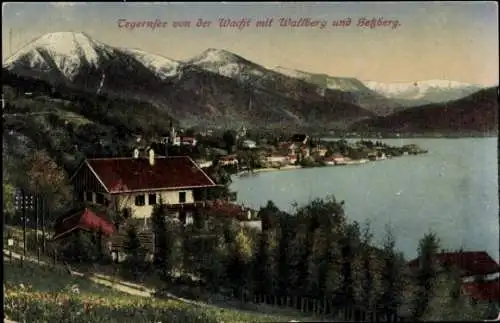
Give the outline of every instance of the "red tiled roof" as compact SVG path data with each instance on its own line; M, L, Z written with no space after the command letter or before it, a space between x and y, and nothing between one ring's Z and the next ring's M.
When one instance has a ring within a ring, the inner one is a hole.
M230 161L237 160L237 155L226 155L228 156L223 156L219 159L222 161Z
M236 204L226 202L222 201L215 201L214 203L210 203L203 209L206 215L211 216L221 216L233 218L239 220L248 220L248 209Z
M473 298L477 300L490 301L500 301L500 279L498 278L491 281L477 282L463 283L462 285L465 292Z
M84 209L77 212L61 218L56 221L54 237L53 238L54 240L62 237L75 230L80 229L84 230L97 232L100 230L106 235L111 235L115 230L114 225L92 211L88 208L84 208Z
M154 165L150 166L148 158L114 158L88 159L86 162L109 192L114 193L136 191L178 189L200 187L213 187L216 185L210 177L188 156L177 156L175 157L156 157Z
M449 265L455 266L462 270L464 275L470 276L471 275L483 275L498 272L500 268L499 264L494 260L484 251L478 252L467 252L462 252L440 253L435 256L438 263L444 266ZM407 263L411 267L416 269L419 265L419 257Z

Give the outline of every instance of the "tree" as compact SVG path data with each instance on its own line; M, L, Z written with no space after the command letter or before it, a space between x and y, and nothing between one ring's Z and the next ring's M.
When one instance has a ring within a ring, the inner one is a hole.
M256 292L277 295L279 290L279 282L280 274L279 270L280 258L280 251L279 247L280 239L279 235L280 229L275 227L275 229L263 231L260 238L257 252L255 256L254 265L254 279L256 283Z
M159 241L164 248L161 252L163 259L163 268L164 278L169 277L172 272L176 269L182 272L184 263L184 245L183 238L181 233L181 229L177 223L167 222L166 225L165 233L163 237L164 241L163 242Z
M76 230L69 238L69 240L66 245L62 249L62 253L63 257L66 261L78 263L86 263L92 260L96 254L95 255L96 246L92 242L86 233L84 233L80 230Z
M4 217L8 218L12 217L15 211L15 206L14 202L15 196L15 187L11 184L5 181L3 183L3 209Z
M46 151L42 150L43 151L36 151L30 156L25 161L26 168L25 185L20 184L29 190L29 191L41 194L45 197L49 207L56 210L60 210L66 208L72 200L72 189L66 174L64 170L50 157Z
M248 267L253 255L253 244L250 238L246 235L241 228L237 233L231 247L230 254L229 264L227 272L228 272L228 277L235 291L235 295L240 296L244 289L249 286L248 275L249 274Z
M395 251L395 238L389 226L386 226L386 232L383 244L382 256L381 284L382 292L379 299L379 303L385 310L388 317L392 317L398 312L398 308L403 304L403 294L405 286L404 271L405 262L403 256Z
M375 248L371 246L373 236L371 233L369 222L366 222L362 230L359 263L361 265L361 269L356 277L357 301L361 304L368 310L374 310L377 298L379 297L381 288L380 283L381 283L380 274L381 266L378 259Z
M461 286L461 279L457 272L453 271L449 271L436 277L432 291L430 294L428 305L424 314L422 315L421 320L426 321L475 321L486 318L488 308L487 304L481 302L474 304L466 297L456 293L457 286Z
M427 310L434 286L436 282L436 278L438 273L434 262L435 258L434 258L439 249L439 240L433 232L427 234L420 240L418 249L419 257L418 259L419 263L419 268L416 277L416 295L415 304L413 310L413 319L420 319L425 312Z
M130 225L127 231L126 240L124 244L124 250L127 255L125 263L124 263L129 272L136 279L138 278L139 274L143 269L145 253L138 236L138 232L135 225Z
M103 232L100 228L95 235L95 236L96 256L98 261L102 262L103 261L107 258L107 253L105 247L105 240Z
M152 222L155 244L154 264L159 268L164 269L165 267L168 256L168 247L167 243L166 226L166 221L167 211L166 206L161 200L160 203L154 206L152 214ZM164 273L162 269L162 271L163 275Z
M224 284L227 271L226 271L228 260L228 246L223 236L217 236L214 242L214 245L211 251L211 256L207 260L207 268L204 275L210 289L215 292L219 291L220 287Z
M235 132L231 130L228 130L223 133L222 138L223 141L225 146L229 153L232 153L233 149L233 147L236 143L236 134Z
M276 228L279 224L280 218L280 213L281 213L277 206L273 202L269 200L264 208L262 206L258 213L258 218L260 218L262 222L262 230L264 231Z

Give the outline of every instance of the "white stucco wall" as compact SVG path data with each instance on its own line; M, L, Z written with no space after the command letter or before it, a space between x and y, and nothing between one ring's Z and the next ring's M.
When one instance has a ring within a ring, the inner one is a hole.
M146 218L151 217L154 205L149 205L149 194L157 193L156 202L159 203L160 201L160 196L163 204L180 204L179 197L180 192L186 192L186 199L185 203L194 203L193 190L183 190L181 191L167 191L159 192L133 193L120 195L118 198L118 201L120 208L131 208L132 212L132 216L135 218ZM135 206L135 199L137 195L145 195L145 205L141 206Z

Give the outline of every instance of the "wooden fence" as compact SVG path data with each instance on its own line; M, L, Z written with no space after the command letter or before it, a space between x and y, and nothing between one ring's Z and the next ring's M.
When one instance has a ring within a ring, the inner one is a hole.
M360 305L348 306L336 303L332 300L326 298L322 300L312 298L297 296L281 296L261 294L256 294L252 295L245 295L240 297L240 301L248 307L249 303L259 306L269 306L295 310L305 314L311 314L312 316L339 321L374 322L403 322L405 319L396 313L388 315L386 311L380 308L377 310L373 309L369 309ZM220 295L218 300L221 301L230 299L230 297Z

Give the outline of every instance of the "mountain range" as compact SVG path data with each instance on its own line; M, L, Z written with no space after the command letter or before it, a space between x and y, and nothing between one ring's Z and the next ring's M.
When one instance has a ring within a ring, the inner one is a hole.
M498 133L498 87L480 90L469 96L453 101L445 103L437 103L426 105L397 112L391 115L383 117L378 117L354 123L350 126L350 130L356 132L377 132L407 134L422 133L437 133L451 135L490 135Z
M58 32L43 35L26 45L4 62L3 68L16 75L44 80L50 83L117 98L144 101L163 111L187 126L198 125L213 125L234 127L243 123L251 127L281 128L290 127L299 128L345 129L350 125L372 118L385 117L424 103L439 103L462 98L482 89L474 85L445 81L418 82L411 84L385 84L374 82L364 82L355 78L335 77L324 74L309 73L281 67L267 68L231 52L220 49L208 49L190 59L178 61L136 49L118 48L93 39L84 33Z
M437 103L443 103L459 99L472 94L484 88L483 86L478 85L445 80L428 80L426 81L420 81L409 83L381 83L373 81L364 81L365 86L403 106L408 107Z

